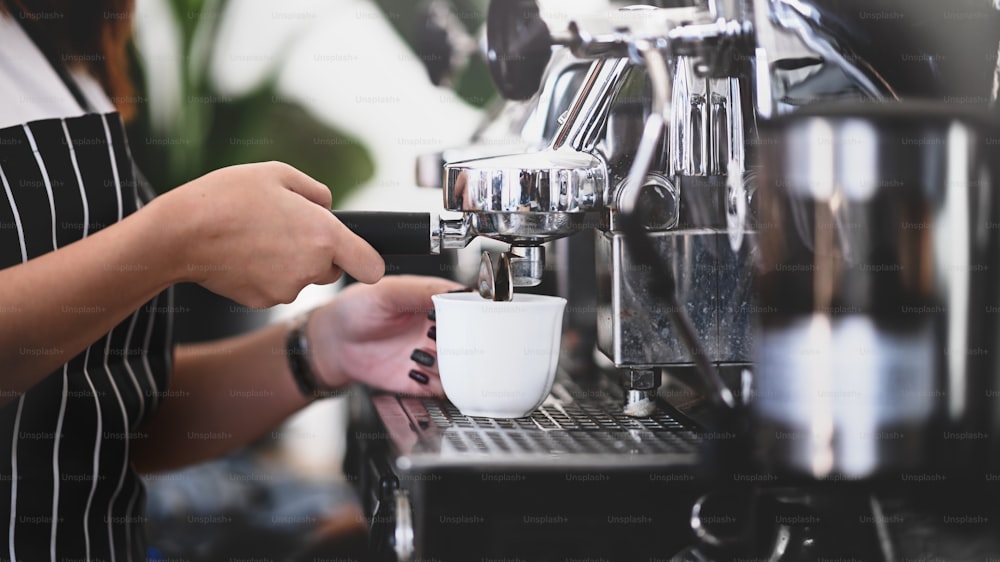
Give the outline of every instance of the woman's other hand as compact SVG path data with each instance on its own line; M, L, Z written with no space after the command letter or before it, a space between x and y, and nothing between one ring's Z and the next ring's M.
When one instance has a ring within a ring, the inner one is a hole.
M384 275L384 261L370 245L352 232L330 213L331 195L327 187L291 166L276 162L232 166L217 170L181 186L154 200L149 209L159 213L157 220L167 234L174 234L184 243L178 248L177 281L192 281L247 306L261 308L292 301L306 285L333 283L345 271L362 282L374 283Z
M435 325L428 315L433 308L431 296L462 287L456 283L442 278L400 275L387 277L375 285L351 285L332 301L314 312L307 327L313 364L318 376L327 387L335 388L356 381L392 391L415 395L443 395L436 360L436 348L433 329Z

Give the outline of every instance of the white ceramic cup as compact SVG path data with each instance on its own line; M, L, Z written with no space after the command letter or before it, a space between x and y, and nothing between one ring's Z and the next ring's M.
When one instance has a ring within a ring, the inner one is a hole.
M528 415L543 402L550 392L556 372L560 348L562 321L566 300L559 297L515 293L512 302L496 302L485 299L476 293L434 294L436 322L437 361L443 387L448 398L464 415L497 418L516 418Z

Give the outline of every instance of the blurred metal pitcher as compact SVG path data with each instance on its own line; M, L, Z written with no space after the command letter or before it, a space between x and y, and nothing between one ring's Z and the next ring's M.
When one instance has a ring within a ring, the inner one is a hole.
M997 306L997 200L991 176L985 115L957 112L954 105L907 102L844 106L817 106L767 122L762 128L759 192L759 226L757 370L752 387L751 414L759 464L764 470L813 478L861 478L933 469L943 453L983 452L972 434L987 426L991 408L984 398L995 370L990 357L996 351L989 311Z

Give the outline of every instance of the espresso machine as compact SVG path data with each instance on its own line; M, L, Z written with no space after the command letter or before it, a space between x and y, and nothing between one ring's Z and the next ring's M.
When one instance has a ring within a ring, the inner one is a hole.
M417 215L402 223L430 234L417 251L461 249L478 235L505 243L515 291L546 287L569 299L560 372L550 398L530 417L508 421L465 417L446 401L370 393L354 397L347 472L356 479L371 526L373 550L384 560L659 560L986 559L1000 554L993 509L998 429L997 324L989 315L1000 309L1000 210L996 108L1000 82L1000 1L665 0L644 5L613 5L596 13L548 14L533 0L493 0L489 6L486 59L505 104L469 143L418 161L418 181L443 188L443 208L455 217L436 220ZM369 239L392 235L376 220ZM364 226L365 217L343 215L348 226Z

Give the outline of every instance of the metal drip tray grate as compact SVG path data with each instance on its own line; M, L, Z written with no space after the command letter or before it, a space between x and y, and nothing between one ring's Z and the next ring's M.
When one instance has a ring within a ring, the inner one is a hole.
M465 416L447 400L377 396L375 400L384 420L402 422L405 414L406 432L399 426L389 432L401 453L403 468L420 464L536 464L540 461L566 465L599 466L692 464L702 441L694 428L676 417L668 406L662 405L657 413L647 418L635 418L624 415L620 403L612 399L574 399L569 391L577 389L563 387L555 389L547 401L529 417L514 419L496 419ZM392 405L403 411L394 416L386 415Z

